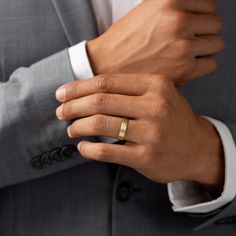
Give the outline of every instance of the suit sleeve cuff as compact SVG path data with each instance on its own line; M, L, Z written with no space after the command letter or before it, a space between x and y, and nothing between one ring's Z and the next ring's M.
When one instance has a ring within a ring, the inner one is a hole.
M90 63L87 53L86 48L86 41L84 41L82 42L69 48L69 55L71 63L72 69L76 79L86 79L90 78L94 76Z
M225 161L225 182L223 191L220 197L216 199L212 199L212 197L205 191L204 191L200 185L192 182L180 181L168 184L168 192L170 200L173 205L173 210L176 212L199 213L208 213L216 210L231 202L235 198L236 194L236 185L233 183L236 178L236 170L235 172L236 164L236 151L235 144L229 128L222 122L208 117L204 117L207 119L213 124L218 132L222 142L224 151Z

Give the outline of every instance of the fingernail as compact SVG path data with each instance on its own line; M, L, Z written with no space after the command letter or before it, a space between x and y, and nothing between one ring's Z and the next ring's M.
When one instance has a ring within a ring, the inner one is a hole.
M66 91L64 87L60 87L56 92L56 96L57 100L62 101L64 100Z
M62 118L63 105L62 105L58 107L56 111L57 118L61 120Z
M81 147L82 143L81 145L81 142L80 142L77 147L80 152Z
M67 129L67 133L70 138L72 138L70 125Z

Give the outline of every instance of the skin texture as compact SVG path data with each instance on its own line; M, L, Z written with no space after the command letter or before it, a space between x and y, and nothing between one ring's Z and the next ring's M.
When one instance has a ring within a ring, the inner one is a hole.
M126 117L130 119L128 130L126 134L126 144L122 145L99 143L94 143L83 141L79 144L79 150L82 155L87 158L98 161L115 163L131 167L147 177L157 182L166 183L181 180L195 181L205 186L213 192L217 192L221 190L223 185L224 173L223 169L224 163L222 155L222 147L220 139L216 131L210 122L194 114L187 102L174 86L173 82L164 76L152 75L101 75L89 80L81 81L76 81L63 86L56 95L57 99L63 103L57 110L57 117L61 120L72 120L76 119L68 128L68 133L69 137L74 138L86 136L106 136L117 138L122 120L120 117Z
M110 74L125 73L144 73L161 74L167 76L173 80L176 85L181 85L185 83L189 80L198 78L209 74L215 71L217 67L216 60L211 56L223 50L224 42L222 38L218 35L222 27L221 19L215 13L216 5L215 0L164 0L160 1L152 0L146 0L135 8L118 22L111 26L109 30L99 37L87 43L87 50L93 70L95 75L110 73Z
M127 141L125 145L119 145L82 141L79 145L79 151L83 156L92 160L115 163L131 167L147 177L157 182L166 183L181 180L194 181L201 184L217 196L222 192L224 180L224 157L220 138L214 127L210 122L194 113L185 99L178 91L176 87L197 78L214 72L217 67L217 62L211 56L223 50L224 42L218 34L222 27L222 21L215 15L216 5L215 0L146 0L125 16L100 37L87 43L88 53L93 70L95 74L104 74L85 81L77 81L62 86L56 93L57 100L63 104L55 111L59 120L74 120L68 128L68 135L72 138L102 135L117 138L123 116L130 119L127 133L125 138Z

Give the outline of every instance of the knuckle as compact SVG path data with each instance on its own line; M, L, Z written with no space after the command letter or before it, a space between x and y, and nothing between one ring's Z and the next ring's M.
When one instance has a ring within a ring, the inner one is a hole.
M159 76L158 83L159 92L164 96L167 94L168 94L174 89L174 85L171 79L167 77L162 77L164 76L160 77Z
M158 87L162 89L162 90L169 89L171 85L171 81L168 77L161 75L157 77L156 76L155 82L153 79L153 83L155 83Z
M152 155L153 151L152 148L149 146L146 147L145 146L141 152L140 151L140 155L139 159L141 160L142 166L143 168L144 166L144 168L149 166L152 165L153 161L153 153Z
M175 47L176 57L181 58L189 57L192 53L190 52L193 52L193 46L194 46L192 41L187 39L180 39L182 40L178 40L175 44Z
M163 7L168 8L169 8L173 6L175 2L175 0L162 0L161 3Z
M146 146L141 146L139 149L138 153L137 151L137 156L139 160L143 160L143 158L145 158L148 154Z
M179 13L175 13L175 15L173 17L173 22L174 20L173 24L175 31L179 33L180 32L185 32L189 25L190 19L189 20L189 15L185 13L183 13L177 12Z
M149 107L150 111L150 114L152 118L163 117L163 116L166 117L169 113L169 108L170 106L166 100L162 99L161 101L156 102L156 101L151 103Z
M159 109L159 114L160 112L161 117L167 117L169 114L170 109L170 105L168 101L164 99L160 101L158 105Z
M150 104L149 111L152 118L155 118L159 116L159 104L156 102L154 102Z
M155 127L147 133L147 138L145 139L147 139L149 143L154 144L155 144L155 148L157 146L162 139L163 135L162 134L162 130L160 129L161 128Z
M106 74L105 75L101 75L97 77L96 83L96 87L98 91L100 91L105 92L109 90L111 86L113 78L112 75Z
M108 126L108 118L106 116L100 115L95 115L92 120L91 130L92 129L94 131L98 131L106 129Z
M149 78L149 88L155 88L153 89L159 88L159 84L162 83L162 79L163 80L168 79L164 76L160 75L150 75ZM164 80L163 82L164 83Z
M97 94L93 96L92 97L92 103L95 108L95 109L99 109L101 107L105 106L107 104L108 100L108 95L100 93L101 94Z
M148 155L149 157L149 148L148 147L143 145L144 146L140 147L138 152L137 153L138 155L136 156L140 159L139 160L143 161Z
M144 146L140 148L138 153L138 157L140 161L141 165L147 161L147 157L151 156L150 155L150 151L149 147L145 146Z
M106 149L104 144L99 144L98 146L97 144L96 152L96 156L97 160L102 161L104 161L106 158Z

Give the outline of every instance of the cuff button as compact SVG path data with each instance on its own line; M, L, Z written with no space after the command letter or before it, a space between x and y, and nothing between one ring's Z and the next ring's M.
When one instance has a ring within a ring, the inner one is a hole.
M61 151L60 155L65 158L70 158L74 153L77 149L74 145L68 145L64 146L61 150Z
M57 161L62 161L63 159L63 157L62 157L60 152L62 151L58 148L59 149L54 149L51 153L51 159Z
M31 161L32 168L33 167L39 169L43 168L43 164L41 160L41 157L34 157Z
M45 164L52 164L53 162L52 158L51 157L51 153L46 153L42 155L41 158L41 162Z

